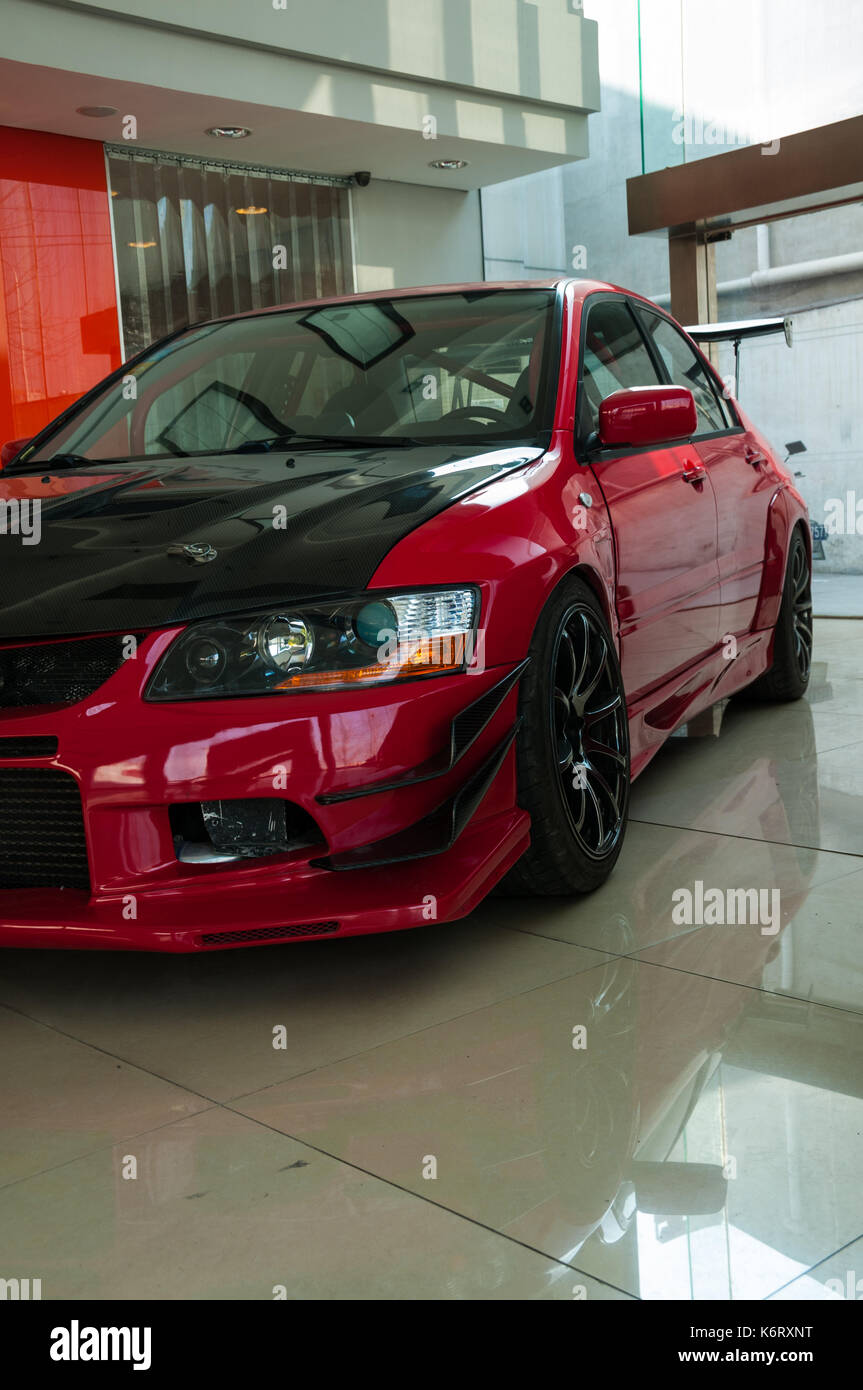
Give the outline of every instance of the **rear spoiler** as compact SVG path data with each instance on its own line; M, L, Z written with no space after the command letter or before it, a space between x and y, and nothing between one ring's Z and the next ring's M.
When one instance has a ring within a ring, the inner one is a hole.
M793 320L789 317L710 324L704 324L687 327L685 331L697 342L713 343L726 341L737 342L751 338L775 334L784 333L788 346L792 346Z
M790 317L755 320L749 320L688 326L685 330L693 340L700 344L727 342L733 343L735 362L735 395L739 394L739 363L740 345L742 341L762 336L784 334L786 344L790 348L793 342L793 321Z

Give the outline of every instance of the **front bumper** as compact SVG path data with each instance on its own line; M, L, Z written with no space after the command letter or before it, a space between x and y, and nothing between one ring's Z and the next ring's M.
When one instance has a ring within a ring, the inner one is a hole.
M80 789L91 892L68 888L0 888L0 941L2 945L188 951L392 930L461 917L474 907L528 846L529 820L517 806L512 738L517 716L517 667L367 689L176 704L150 704L141 699L148 677L176 630L148 635L133 661L128 661L89 697L77 703L0 712L0 767L51 768L71 774ZM172 804L281 795L312 817L320 832L320 843L263 858L227 864L184 864L178 860L168 810ZM56 738L53 757L3 756L3 739ZM485 719L455 759L451 746L454 723L468 705L479 709ZM452 806L451 836L440 835Z

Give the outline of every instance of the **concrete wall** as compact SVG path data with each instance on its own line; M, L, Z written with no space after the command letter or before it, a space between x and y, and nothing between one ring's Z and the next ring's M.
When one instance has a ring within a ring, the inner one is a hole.
M254 134L236 154L249 162L344 174L363 168L387 179L465 190L587 156L587 113L598 105L597 26L559 0L318 0L248 0L86 0L54 0L3 0L0 81L6 123L92 139L87 119L75 113L78 104L118 107L118 120L104 138L118 141L123 113L137 117L140 145L198 156L213 147L205 131L212 125L246 125ZM429 167L435 156L461 160L465 167L444 172ZM433 145L426 126L435 122Z
M411 77L584 110L596 109L598 93L596 65L596 26L562 0L314 0L265 0L242 4L235 0L103 0L63 0L71 10L96 11L157 26L273 48L295 57Z
M667 251L664 238L634 240L627 235L625 178L642 173L637 0L604 0L594 9L599 21L600 112L589 117L590 159L566 170L558 168L482 190L487 277L497 279L500 263L506 262L508 278L541 278L554 273L580 273L650 293L668 288Z
M374 181L368 188L352 190L357 290L402 288L414 285L475 281L483 279L479 198L476 192L443 191L394 182Z
M825 524L841 502L845 532L824 537L824 560L815 564L822 572L863 573L863 409L860 402L863 379L863 300L850 300L836 305L794 313L794 344L790 351L781 337L754 340L741 346L740 402L782 455L787 442L800 439L807 445L807 453L795 457L788 466L804 475L796 481L809 507L813 523ZM723 376L733 381L733 356L730 347L720 345L719 366ZM847 492L861 503L858 534L854 515L848 526Z
M563 182L557 169L484 189L481 194L483 215L485 271L488 280L543 279L559 274L569 273L563 195Z

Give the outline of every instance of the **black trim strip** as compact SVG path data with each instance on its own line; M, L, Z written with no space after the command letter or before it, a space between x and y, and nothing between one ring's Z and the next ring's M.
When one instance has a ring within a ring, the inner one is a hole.
M400 862L438 855L451 848L466 827L498 773L522 723L520 717L488 760L475 772L453 797L438 807L422 820L402 831L367 845L311 861L312 866L335 871L342 871L385 866Z
M53 736L0 736L0 760L10 760L55 757L58 752L58 738Z
M451 722L449 748L417 767L404 777L394 780L369 784L347 790L318 795L315 799L320 805L330 805L419 784L447 774L453 769L485 730L509 693L520 678L530 661L528 656L505 677L457 714Z

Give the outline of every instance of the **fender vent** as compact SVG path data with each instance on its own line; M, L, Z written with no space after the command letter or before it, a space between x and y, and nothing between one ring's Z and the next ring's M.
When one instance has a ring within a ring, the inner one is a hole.
M243 945L258 942L285 940L301 937L319 936L333 934L339 930L339 923L333 921L290 927L277 927L257 929L244 929L225 932L203 933L197 939L201 946Z

